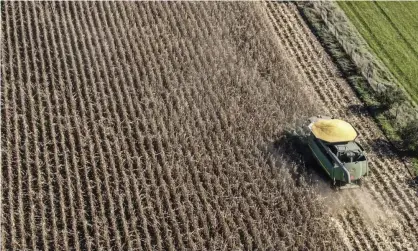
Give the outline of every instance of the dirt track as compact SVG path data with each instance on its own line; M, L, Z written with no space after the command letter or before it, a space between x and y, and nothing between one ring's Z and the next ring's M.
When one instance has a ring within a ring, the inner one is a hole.
M418 194L406 184L410 177L403 162L392 150L379 129L362 107L360 102L344 79L340 77L332 62L302 19L294 5L290 4L268 4L266 13L270 18L277 31L278 39L283 43L301 75L311 84L312 93L323 106L325 111L330 115L342 118L353 124L360 131L359 141L365 148L371 161L371 172L365 183L364 189L357 191L345 191L335 205L336 209L335 222L340 228L340 233L348 247L355 250L370 249L383 249L387 250L404 249L418 250ZM339 209L341 203L348 203L345 207ZM327 198L332 201L334 193Z

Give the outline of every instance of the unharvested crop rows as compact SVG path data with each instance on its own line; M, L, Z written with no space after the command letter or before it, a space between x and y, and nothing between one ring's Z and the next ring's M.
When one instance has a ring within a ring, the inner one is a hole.
M303 74L303 78L307 78L312 85L314 92L330 115L343 118L352 123L360 132L359 140L366 148L369 153L371 161L371 175L366 182L365 191L370 192L382 209L395 211L398 227L377 227L369 226L360 215L363 211L361 207L354 207L342 212L338 219L344 230L341 234L347 235L351 243L351 248L358 249L374 249L378 248L391 249L402 249L407 248L416 249L418 235L416 226L418 219L417 210L418 200L414 190L408 187L406 183L408 176L404 163L394 154L387 143L377 141L384 136L367 115L352 109L361 104L350 89L348 89L348 84L339 76L315 38L303 22L294 5L268 4L268 14L276 28L277 33L296 65ZM359 215L358 219L352 215ZM356 202L355 196L352 200Z
M1 172L2 184L2 248L24 250L119 250L254 249L315 248L340 250L339 243L332 243L336 236L321 201L303 181L296 183L290 174L297 164L282 159L280 147L271 152L267 150L283 129L316 112L305 93L306 86L297 79L288 61L282 55L284 50L271 35L274 31L263 12L264 5L249 3L156 3L66 2L60 3L9 2L1 4L2 54L1 126L2 138ZM397 193L402 199L409 194Z

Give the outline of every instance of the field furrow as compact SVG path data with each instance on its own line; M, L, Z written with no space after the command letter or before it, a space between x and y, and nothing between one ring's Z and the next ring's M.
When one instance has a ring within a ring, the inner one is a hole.
M80 32L80 29L75 28L81 26L77 17L73 18L71 16L71 10L69 4L59 6L60 12L65 18L63 24L65 28L69 33L67 37L67 44L70 55L71 68L75 71L77 67L81 67L81 69L77 75L73 77L73 79L77 95L88 103L79 102L80 110L80 119L83 123L84 138L85 142L84 144L85 150L88 154L88 158L87 163L91 164L91 170L92 174L88 174L86 169L87 178L91 187L92 197L94 193L97 193L96 202L99 208L95 208L92 213L94 217L96 209L100 211L100 215L98 211L96 221L93 217L94 223L94 227L99 232L95 232L96 243L99 245L103 245L108 248L110 248L108 228L108 222L106 218L104 200L102 194L102 183L99 178L97 162L97 155L102 155L99 148L99 154L97 154L97 146L89 142L98 140L97 129L94 125L94 111L91 91L87 86L80 84L87 81L95 82L94 77L86 71L85 65L94 66L90 61L90 59L87 54L84 59L82 55L82 51L87 51L87 47L86 42L82 39L81 43L77 43L75 39L78 35L76 31ZM104 238L104 240L100 241L100 237ZM92 129L88 129L88 128L93 125Z
M92 35L93 41L89 41L87 51L94 51L95 47L97 50L94 60L96 79L102 79L97 84L93 92L95 101L102 102L102 105L97 106L97 114L102 123L98 126L100 140L104 151L101 159L108 164L104 167L105 181L105 187L107 195L107 200L111 208L109 217L113 227L112 232L116 238L112 244L121 249L123 245L132 247L130 233L123 202L125 194L120 184L122 181L126 183L126 179L120 178L119 172L124 172L124 170L118 170L118 166L123 166L121 156L120 158L121 151L119 148L119 138L115 135L119 129L120 120L115 111L117 104L118 90L111 89L111 81L115 78L114 73L115 69L111 65L109 54L114 52L109 50L113 49L101 44L97 39L103 37L103 27L101 21L98 17L98 14L90 10L87 19L82 19L81 22L89 25L84 27ZM84 3L79 5L78 11L85 9L88 4ZM102 69L107 67L112 70L101 75ZM112 124L108 117L113 117L119 124ZM120 221L116 221L116 215L123 215ZM115 95L109 94L115 91ZM129 190L129 186L124 188ZM96 31L100 31L98 35Z
M203 119L198 109L193 103L200 98L195 95L202 92L202 86L206 86L205 81L200 85L194 85L190 91L185 92L187 101L193 108L196 112L198 123L199 127L202 127L206 124L201 120ZM203 175L201 180L204 180L206 185L205 188L209 191L211 195L221 192L224 189L222 189L218 179L215 179L215 183L216 184L212 185L210 180L207 175ZM195 50L190 43L181 44L187 48L186 52L190 52L185 55L188 60L192 60L191 55L197 55L198 60L198 64L195 64L196 68L203 70L202 59L201 55L196 54ZM231 227L236 230L236 224L235 220L228 223L222 218L219 218L220 223L223 230L227 237ZM229 215L233 215L231 210L228 206L226 211L222 212L218 204L215 202L213 205L217 212L218 217L225 213ZM205 149L205 146L202 141L196 149ZM186 31L182 29L181 33L185 36L187 36ZM216 116L212 116L213 120L219 119ZM185 15L185 13L183 14L173 15L178 16ZM200 130L205 130L204 127ZM215 188L215 190L212 189Z
M70 231L68 235L68 245L79 250L80 247L78 226L78 219L75 207L76 200L75 196L72 173L73 161L75 156L71 154L69 149L71 145L69 141L67 132L71 129L64 125L66 118L68 118L68 105L66 99L60 99L59 96L65 97L65 91L61 83L62 73L61 62L54 58L59 58L58 47L56 43L56 36L54 27L50 19L51 10L40 8L40 21L43 27L43 36L45 40L47 59L49 69L58 69L51 76L49 83L52 87L50 106L51 106L53 116L51 120L55 121L56 129L56 133L53 139L56 143L54 143L54 158L55 162L57 179L60 186L61 194L60 198L61 214L64 226L71 226L68 230L64 227L62 231Z
M30 193L29 197L31 204L31 210L39 210L41 212L41 216L39 220L35 221L33 211L31 211L31 227L32 231L42 232L40 237L38 240L32 240L32 247L40 246L43 247L47 246L46 235L47 237L45 226L45 208L43 196L44 196L44 192L42 188L43 177L41 171L39 170L40 162L39 156L38 135L37 120L35 117L36 112L35 109L35 103L33 91L33 88L30 84L31 74L30 60L25 60L25 66L20 66L19 68L25 69L25 72L20 74L25 74L25 86L22 87L26 89L29 99L28 101L22 100L23 109L28 102L30 111L28 120L31 125L31 129L33 132L33 138L27 138L34 145L26 144L25 153L25 158L30 159L28 155L31 149L34 156L33 169L34 172L36 169L36 178L32 178L31 174L32 170L28 172L29 187L29 191L35 190L35 193ZM27 51L29 39L26 37L27 33L25 32L22 37L23 45L23 58L29 59L28 50ZM31 180L36 180L37 180L36 184L37 188L31 188ZM19 15L23 17L22 7L21 3L19 3ZM22 28L22 30L25 25L22 17L20 24ZM41 226L41 230L35 230L37 226ZM33 199L34 201L33 195L36 195L35 201L36 205L34 204ZM25 133L28 133L26 128Z
M162 81L157 81L160 83L167 83L170 81L180 81L177 79L167 79L166 76L168 76L170 72L172 72L172 68L171 61L168 59L155 59L161 62L165 61L171 63L168 65L171 69L166 69L167 65L162 65L162 77L163 77ZM166 163L166 161L164 161L165 157L164 156L165 154L161 145L162 144L158 144L159 154L161 154L163 159L162 164ZM163 122L159 122L158 124L162 126L162 130L165 135L167 131ZM167 176L167 183L170 184L175 185L170 180L171 178L172 180L170 172ZM161 47L161 41L152 41L153 46L152 47L154 49L159 43ZM167 85L162 85L161 88L167 88L172 89L171 86ZM171 144L168 142L167 148L168 147L172 148ZM184 212L182 213L181 211L181 217L184 218ZM167 115L163 110L163 117ZM164 42L169 42L169 40L165 39L164 38ZM174 116L179 116L176 114L171 114ZM169 132L174 134L174 131ZM167 169L168 173L169 172L171 170ZM176 78L179 76L175 76ZM180 204L179 201L178 204ZM163 32L162 35L164 34Z
M202 56L196 53L194 49L192 44L185 42L187 43L181 43L181 45L184 49L184 55L189 62L193 62L196 69L203 70L202 60ZM226 237L230 232L230 228L236 229L237 225L236 219L229 222L229 224L225 222L223 218L218 218L224 213L228 215L233 215L232 208L227 207L226 211L222 212L216 202L211 205L216 209L216 214ZM196 113L198 121L202 119L198 109L194 103L199 97L192 97L191 95L194 93L202 93L196 89L206 85L204 81L201 85L192 85L192 90L188 90L184 92L186 101ZM213 188L214 189L221 187L219 183L214 185L207 181L205 174L200 179L204 181L206 185L205 188L210 194L214 194ZM173 14L168 7L169 6L164 6L170 16L175 17L180 17L186 13L178 14ZM187 31L182 27L180 27L180 31L178 30L176 31L186 37L187 37ZM204 150L204 146L198 145L200 146L192 146L194 147L193 151L197 153L199 148ZM212 117L212 121L218 120L218 117L216 115ZM196 55L197 60L193 60L192 55ZM210 104L214 104L212 100L209 100ZM177 8L173 8L174 11L177 12ZM177 21L171 20L172 23ZM187 80L182 79L182 82ZM211 97L210 92L208 97Z
M75 127L75 138L73 140L74 144L71 151L76 152L76 146L86 150L80 152L79 165L84 166L88 164L91 158L91 150L86 148L85 139L90 136L85 132L85 128L87 127L85 119L86 115L86 109L84 105L76 102L75 95L83 96L80 87L80 79L76 76L71 76L71 70L76 68L76 61L75 57L76 49L70 46L71 42L68 36L62 34L58 28L59 46L61 49L61 58L68 52L71 56L65 63L64 71L65 79L69 82L73 82L73 86L68 89L71 104L70 108L71 116L78 117L80 122ZM87 248L91 248L93 240L96 244L101 243L97 234L90 235L92 233L98 231L98 216L96 210L96 202L93 194L93 190L90 178L90 170L84 169L79 169L82 173L80 179L80 174L76 171L78 187L77 190L80 205L85 206L85 208L80 212L83 219L83 230L87 239L85 244ZM63 9L63 5L59 5L55 14L55 22L56 26L61 28L69 33L69 28L65 17L60 23L59 15L66 17L66 13ZM83 189L87 188L87 194L84 194ZM92 224L86 219L92 219L93 223ZM80 115L75 111L80 110Z
M81 248L91 248L91 241L89 237L91 231L88 225L87 218L90 218L89 212L86 209L87 207L84 196L83 189L86 185L81 182L79 170L80 160L84 158L84 152L78 153L75 147L80 146L81 138L81 131L77 122L75 125L71 125L69 118L77 118L76 109L77 109L72 86L67 86L60 80L60 91L69 97L64 102L64 125L66 129L65 135L64 137L68 140L67 144L67 148L71 157L69 162L70 167L66 176L70 177L71 170L74 175L75 182L71 180L68 180L69 183L75 184L75 189L74 194L70 194L71 200L75 200L75 204L71 205L77 213L77 217L81 219L77 226L77 235L79 235L80 243ZM55 56L57 58L63 58L66 54L65 48L62 39L62 35L60 31L59 22L57 19L56 10L54 10L47 14L47 20L51 23L51 27L57 31L53 38L56 42L53 43ZM64 79L71 84L72 81L69 71L70 66L67 61L63 61L62 66L58 60L57 69L58 79Z
M2 231L2 235L3 239L2 244L5 246L13 244L17 244L17 230L15 226L16 217L14 213L15 202L13 196L14 183L13 174L13 154L10 149L13 149L13 136L11 120L2 120L2 135L9 137L5 145L2 140L3 147L6 146L10 151L2 152L2 176L3 180L7 182L7 186L2 186L2 205L6 205L1 208L5 216L2 215L2 220L3 224L8 224L10 227L9 231ZM8 98L13 94L12 86L9 85L2 88L2 116L9 118L12 118L12 114L14 111L13 105ZM12 48L10 31L11 33L10 22L9 18L5 23L5 27L2 27L2 31L5 35L2 37L2 41L5 46L2 46L2 50L3 60L10 60ZM12 65L6 68L6 64L1 65L3 76L5 81L12 81L11 69ZM7 170L3 169L3 165L7 165ZM5 15L6 19L9 16Z
M58 216L56 205L56 198L57 182L53 175L51 146L56 143L51 138L51 133L54 133L53 129L48 126L48 122L51 126L52 122L51 110L49 98L50 94L40 88L34 88L37 92L37 99L38 115L40 119L41 129L41 137L38 143L42 146L40 150L43 154L42 161L45 165L46 179L48 190L49 200L46 206L49 213L47 219L46 225L53 226L50 230L50 238L49 245L44 248L50 248L53 242L55 247L61 248L68 247L67 240L59 240L58 235ZM32 61L35 78L35 86L44 87L48 80L46 70L46 62L42 56L37 63L37 58L40 55L44 55L44 49L41 44L42 44L39 26L36 26L36 29L32 29L28 27L30 40L30 45L32 57ZM36 18L37 14L29 3L25 3L25 8L28 12L26 19L27 25L32 22L39 23L39 19ZM39 51L34 50L34 48L39 46ZM37 170L42 171L41 166L39 166Z
M304 23L294 5L281 3L197 2L1 2L2 53L1 78L1 130L2 134L1 177L2 248L6 250L251 250L325 250L415 249L417 240L417 201L414 191L407 189L402 161L383 140L383 135L366 113L355 111L361 104ZM335 193L327 188L323 195L320 185L311 186L307 162L291 152L285 133L308 117L325 112L345 119L360 130L360 141L370 153L371 172L362 190ZM329 204L330 194L335 194L335 202Z

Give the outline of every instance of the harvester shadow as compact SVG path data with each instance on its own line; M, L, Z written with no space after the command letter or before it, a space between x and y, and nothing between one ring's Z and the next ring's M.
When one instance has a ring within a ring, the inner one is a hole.
M369 143L370 147L370 149L365 149L376 153L377 153L384 156L390 157L389 154L390 153L385 150L388 149L388 148L392 150L391 152L393 152L392 155L394 155L394 149L393 148L390 144L390 142L386 140L381 138L378 138Z
M348 106L348 108L349 111L356 115L362 115L371 114L376 116L386 111L387 109L386 107L379 105L352 105Z
M281 153L282 159L289 162L296 164L297 168L291 173L293 177L298 180L302 174L306 182L311 185L315 185L319 183L322 185L326 184L330 184L330 180L327 174L319 165L314 158L307 144L306 136L297 134L293 132L287 131L280 135L276 141L270 143L269 150L270 148L270 153Z
M418 197L418 176L417 176L414 178L410 179L407 183L409 187L416 190L417 194Z
M412 162L411 163L410 158L416 156L407 150L402 148L401 142L391 142L387 140L382 138L374 139L370 144L370 149L367 149L377 154L386 157L390 161L400 160L405 166L405 172L407 172L410 178L405 181L409 186L413 188L418 190L418 176L416 172ZM388 148L392 151L387 151Z
M356 115L360 115L367 114L368 112L368 107L364 105L350 105L349 107L348 105L348 110L354 114Z

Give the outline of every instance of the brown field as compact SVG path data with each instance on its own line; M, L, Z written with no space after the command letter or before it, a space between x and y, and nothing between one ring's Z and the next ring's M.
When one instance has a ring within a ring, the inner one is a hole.
M307 27L292 4L239 3L219 3L71 2L55 3L1 2L2 52L1 85L1 248L5 250L112 250L200 250L204 249L335 250L418 249L418 195L407 184L408 175L401 159L392 152L379 129L361 108L361 104ZM321 113L341 117L352 123L361 133L359 140L369 153L372 169L363 189L339 192L331 191L325 181L317 181L305 172L316 168L297 154L288 154L293 150L283 136L284 130L300 125L307 117Z

